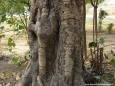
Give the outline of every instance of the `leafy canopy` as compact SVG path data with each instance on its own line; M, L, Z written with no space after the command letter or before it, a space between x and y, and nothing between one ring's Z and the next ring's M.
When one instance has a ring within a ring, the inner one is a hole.
M105 0L98 0L98 2L99 4L103 2ZM86 0L86 4L89 4L90 2L90 0ZM91 1L95 1L97 0L93 0Z
M8 16L12 16L22 14L27 10L29 10L29 0L0 0L0 21L3 22L7 20L6 16L7 17Z

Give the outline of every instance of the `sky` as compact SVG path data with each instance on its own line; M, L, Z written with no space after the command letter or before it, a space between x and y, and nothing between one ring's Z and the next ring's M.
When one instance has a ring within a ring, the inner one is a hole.
M105 0L105 2L101 5L107 5L105 6L111 5L115 5L115 0Z

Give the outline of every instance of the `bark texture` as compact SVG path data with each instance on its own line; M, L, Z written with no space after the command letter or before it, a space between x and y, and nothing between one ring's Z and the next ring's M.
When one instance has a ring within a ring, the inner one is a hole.
M31 61L30 65L27 69L21 81L18 85L19 86L84 86L84 83L82 77L82 58L83 54L82 49L82 42L83 36L81 35L85 32L81 29L85 28L83 26L84 4L84 0L31 0L31 9L30 20L28 30L29 41L31 54Z

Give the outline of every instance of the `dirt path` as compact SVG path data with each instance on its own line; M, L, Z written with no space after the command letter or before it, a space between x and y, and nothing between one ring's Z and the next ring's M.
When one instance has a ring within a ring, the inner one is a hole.
M17 66L14 64L9 64L9 63L4 61L0 61L0 72L10 72L8 73L17 72L21 70L22 70L22 68Z
M0 61L0 86L15 86L15 84L20 78L20 74L24 68L22 67L17 66L14 64L8 63L10 62L5 61L1 60L3 61Z

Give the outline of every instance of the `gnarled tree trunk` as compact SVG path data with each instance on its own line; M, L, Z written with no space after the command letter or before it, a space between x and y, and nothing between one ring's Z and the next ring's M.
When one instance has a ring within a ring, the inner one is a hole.
M25 74L22 79L22 81L17 85L20 86L84 86L84 83L81 75L82 71L82 56L83 54L81 41L82 43L83 31L80 29L83 29L83 19L84 0L31 0L31 9L30 20L28 30L29 41L31 54L31 63L27 70L26 70Z

